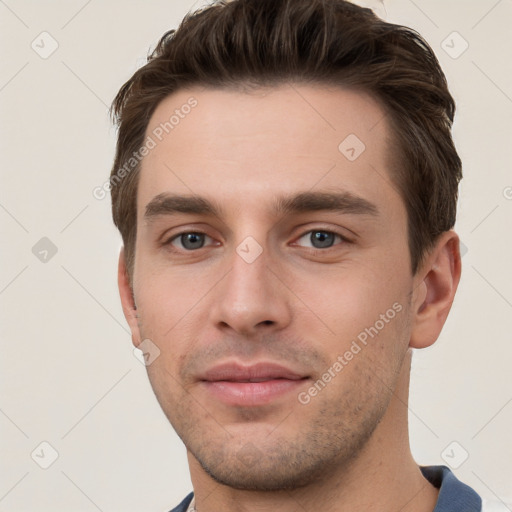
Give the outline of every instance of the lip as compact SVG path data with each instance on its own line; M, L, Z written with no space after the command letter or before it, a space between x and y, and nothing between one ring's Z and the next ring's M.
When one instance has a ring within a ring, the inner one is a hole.
M207 370L200 378L201 384L209 394L228 405L239 406L259 406L271 403L298 389L308 377L281 365L268 362L261 362L247 366L236 363L224 363Z

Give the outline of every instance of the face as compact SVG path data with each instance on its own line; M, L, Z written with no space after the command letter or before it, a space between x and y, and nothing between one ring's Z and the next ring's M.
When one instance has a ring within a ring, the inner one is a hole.
M364 447L385 414L407 351L411 328L411 296L414 286L407 240L406 208L392 181L393 146L382 108L368 96L359 92L315 86L285 85L251 93L197 88L177 92L159 104L145 133L157 142L142 162L138 194L138 222L133 284L138 320L134 341L149 339L161 353L147 368L150 381L163 410L188 449L191 461L219 482L241 489L270 490L301 487L320 477L326 468L349 464ZM161 137L162 126L179 109L179 120Z

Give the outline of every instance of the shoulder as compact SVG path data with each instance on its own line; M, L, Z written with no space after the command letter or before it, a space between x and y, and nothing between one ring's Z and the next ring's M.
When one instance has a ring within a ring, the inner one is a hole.
M190 494L186 496L182 502L176 507L169 512L186 512L189 505L192 500L193 496L193 493L190 493Z

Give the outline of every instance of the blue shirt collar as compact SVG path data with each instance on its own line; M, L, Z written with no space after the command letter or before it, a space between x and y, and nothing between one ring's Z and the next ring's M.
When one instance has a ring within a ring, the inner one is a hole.
M471 488L457 479L450 469L446 466L442 465L436 466L420 466L423 476L433 485L439 489L439 493L438 498L434 512L454 512L458 511L469 512L481 512L482 505L482 501L479 495Z

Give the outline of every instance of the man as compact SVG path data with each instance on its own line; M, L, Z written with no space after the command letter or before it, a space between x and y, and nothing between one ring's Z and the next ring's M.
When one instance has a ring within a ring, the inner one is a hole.
M134 345L159 356L148 362L148 375L162 409L186 446L194 491L174 511L331 511L478 512L482 499L444 466L419 467L410 453L407 419L408 388L412 350L430 346L438 338L454 298L461 272L459 238L453 230L461 165L450 135L455 106L439 64L426 42L412 30L383 22L370 11L341 0L238 0L217 3L185 18L178 30L165 34L146 64L121 88L112 107L120 131L110 182L114 220L125 242L119 261L119 289Z

